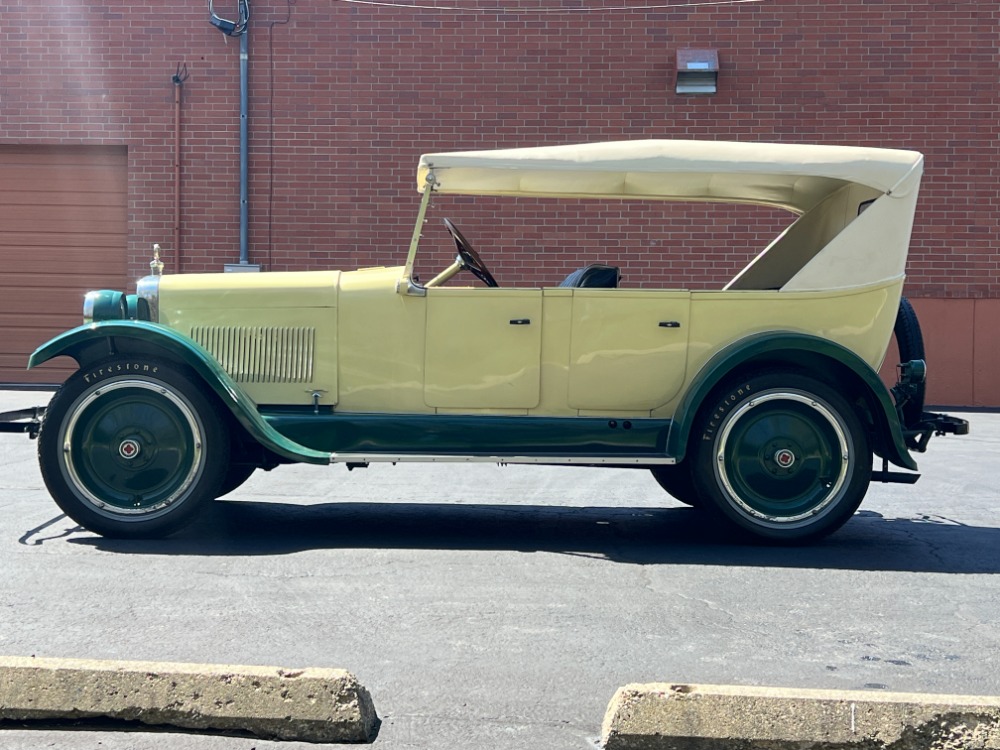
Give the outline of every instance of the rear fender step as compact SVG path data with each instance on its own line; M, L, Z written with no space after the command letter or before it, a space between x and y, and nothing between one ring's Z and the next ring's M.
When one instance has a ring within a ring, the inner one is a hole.
M904 430L904 435L907 447L918 452L925 452L930 438L935 435L943 436L947 434L960 435L967 435L969 431L969 421L948 415L923 411L919 423L912 428Z

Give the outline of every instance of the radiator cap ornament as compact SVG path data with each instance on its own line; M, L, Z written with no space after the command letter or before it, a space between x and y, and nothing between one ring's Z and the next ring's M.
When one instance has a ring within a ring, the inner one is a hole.
M160 276L163 273L164 265L160 258L160 245L157 243L153 243L153 259L150 263L150 271L152 275Z

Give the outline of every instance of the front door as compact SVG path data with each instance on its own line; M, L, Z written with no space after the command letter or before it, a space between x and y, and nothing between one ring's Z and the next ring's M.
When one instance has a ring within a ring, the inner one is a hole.
M530 409L539 405L540 377L542 294L540 290L435 287L427 290L427 303L424 398L427 406L463 410Z

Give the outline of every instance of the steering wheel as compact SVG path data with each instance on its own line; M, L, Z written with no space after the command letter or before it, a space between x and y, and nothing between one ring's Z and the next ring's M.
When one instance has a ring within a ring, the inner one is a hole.
M498 287L499 285L477 252L456 226L449 219L443 218L444 224L456 243L458 255L457 261L462 268L467 270L489 287Z

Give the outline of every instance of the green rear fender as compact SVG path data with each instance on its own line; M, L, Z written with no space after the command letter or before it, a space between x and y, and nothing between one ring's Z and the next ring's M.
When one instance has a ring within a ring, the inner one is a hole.
M279 433L260 416L254 403L210 354L196 342L172 329L150 322L128 320L99 322L84 325L61 334L36 349L29 358L28 370L59 356L68 356L75 359L81 369L93 363L116 355L161 358L181 363L191 368L218 397L250 435L262 445L282 457L297 462L327 464L331 461L329 453L314 450L290 440Z
M684 457L698 412L705 400L717 386L730 379L761 370L788 368L830 383L851 400L863 398L874 425L876 452L897 466L916 471L917 465L907 449L898 415L889 392L876 371L849 349L828 340L804 334L790 333L761 333L740 341L717 354L702 369L678 405L668 440L668 454L680 460Z

